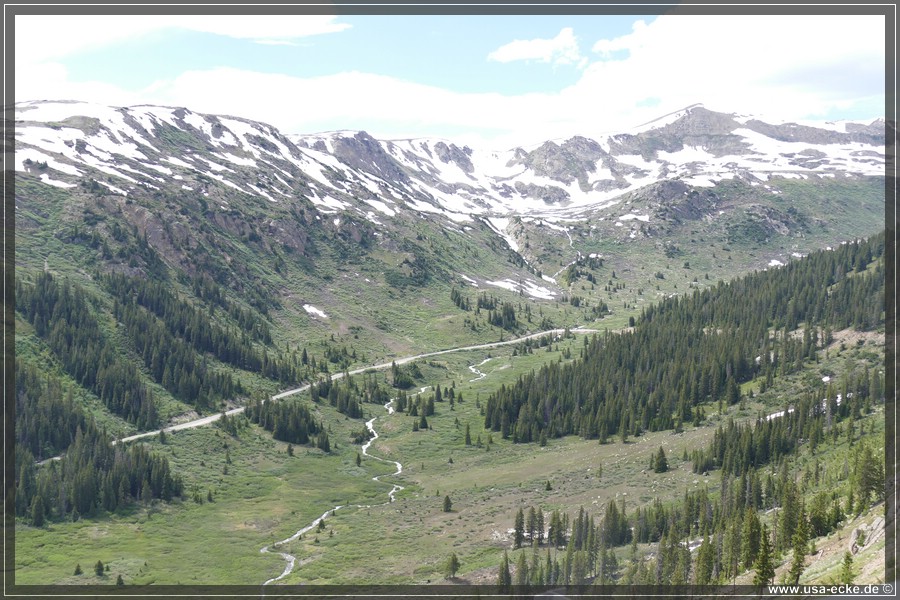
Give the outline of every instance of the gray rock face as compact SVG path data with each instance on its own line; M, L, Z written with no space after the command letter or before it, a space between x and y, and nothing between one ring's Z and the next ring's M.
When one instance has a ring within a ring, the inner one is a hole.
M334 154L341 162L352 168L369 173L378 177L405 183L409 181L408 176L384 150L379 142L363 131L352 137L338 137L333 140Z
M791 123L776 125L768 124L758 120L751 120L746 123L745 127L775 140L789 142L800 142L818 145L827 144L836 144L859 143L876 145L884 143L884 130L878 131L877 127L872 125L855 128L846 133Z
M515 188L520 195L530 198L538 199L547 204L557 204L565 202L569 199L569 193L560 188L552 186L540 186L533 184L524 184L516 181Z
M475 170L470 158L472 151L467 146L462 149L453 144L448 145L442 141L435 144L434 148L438 158L441 162L448 163L454 163L462 170L467 173L471 173Z
M714 156L719 157L731 154L744 154L753 152L742 137L732 133L743 126L730 115L714 112L701 107L695 107L687 110L686 115L669 124L634 135L626 134L614 136L615 146L611 151L612 155L631 154L639 154L647 160L657 159L660 152L674 153L682 150L687 146L702 148Z
M653 208L656 215L665 220L673 221L678 223L686 221L699 220L712 212L719 206L720 198L713 191L706 189L696 189L679 180L662 181L647 187L638 194L639 198L644 200Z
M597 161L603 158L606 154L597 142L581 137L573 137L561 146L553 142L546 142L537 149L521 158L521 163L532 170L537 174L567 184L577 180L583 189L587 187L588 174L596 171Z

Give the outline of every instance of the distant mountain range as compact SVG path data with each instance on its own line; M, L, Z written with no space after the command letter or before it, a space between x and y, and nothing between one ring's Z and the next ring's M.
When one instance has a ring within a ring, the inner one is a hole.
M459 223L473 216L565 216L614 206L620 196L658 182L676 180L693 187L710 187L720 180L733 179L764 187L771 177L804 178L883 176L885 159L885 122L836 122L813 126L788 123L774 125L752 118L713 112L697 104L637 128L595 140L578 136L561 142L548 141L536 147L500 151L457 145L446 139L377 140L365 132L343 131L309 135L286 134L269 125L240 118L197 114L186 109L151 106L116 108L73 102L29 102L16 105L16 171L38 173L32 163L47 163L50 170L39 175L47 185L70 186L82 175L91 175L112 192L127 195L138 187L179 189L212 195L209 185L224 186L274 202L303 195L323 213L349 209L375 222L403 210L437 213Z
M576 291L598 309L624 284L633 295L620 307L631 311L654 298L753 269L778 265L816 249L873 233L884 227L885 121L771 125L757 118L715 112L696 104L631 130L594 139L579 137L504 150L473 148L437 138L378 140L362 130L301 135L243 118L199 114L188 109L153 106L118 108L78 102L34 101L15 104L17 267L112 271L144 276L189 277L208 272L250 304L291 311L313 326L392 331L411 316L398 309L375 317L358 305L359 285L372 287L369 302L380 303L400 289L415 289L438 316L451 287L509 292L538 301L571 300ZM406 340L403 349L429 349L428 339ZM600 312L584 312L577 320L593 319ZM462 341L482 339L472 333Z

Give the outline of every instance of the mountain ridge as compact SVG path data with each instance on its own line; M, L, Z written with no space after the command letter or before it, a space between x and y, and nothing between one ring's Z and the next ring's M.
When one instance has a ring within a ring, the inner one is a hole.
M26 170L22 163L41 149L64 155L71 163L93 167L126 182L132 176L115 171L116 160L138 159L137 170L148 176L173 175L157 167L148 173L137 147L154 149L151 140L158 128L175 127L181 142L198 151L205 148L227 163L252 167L265 157L294 163L305 181L324 188L315 192L313 202L327 209L346 208L347 188L334 180L349 175L364 196L367 190L388 199L387 207L402 201L416 210L436 210L455 220L468 220L461 215L492 213L502 216L556 213L600 205L618 195L664 179L679 177L696 186L711 186L713 181L737 177L761 181L775 175L790 177L883 174L884 135L877 136L878 120L843 133L793 124L771 125L755 119L736 120L737 116L713 112L697 104L677 112L675 121L662 116L636 133L621 132L598 140L576 135L560 143L549 139L530 151L520 147L507 151L476 149L440 138L377 140L365 131L345 130L323 134L284 134L270 125L244 118L198 114L184 108L143 105L126 108L92 108L95 116L59 118L61 105L72 109L93 106L75 102L17 103L17 171ZM223 164L191 164L159 156L162 161L210 176L240 190L241 186L221 174L232 168ZM32 135L48 125L65 136L64 145L76 142L75 153L67 153L45 133ZM247 182L242 191L275 200L272 195ZM392 216L383 203L373 205L377 212ZM57 114L45 114L55 105Z
M440 314L434 295L471 287L539 302L574 302L586 322L607 313L618 284L611 275L628 279L631 298L620 307L633 312L648 299L641 290L656 288L659 296L701 284L686 265L708 279L780 264L819 248L876 231L883 214L884 143L873 134L878 122L852 132L815 131L831 144L779 141L746 127L751 118L714 112L698 105L656 120L656 127L594 139L582 135L499 153L438 138L379 140L365 132L348 130L310 135L285 134L269 124L238 117L204 115L184 108L143 105L122 109L75 102L27 102L17 104L15 130L17 265L39 268L55 256L66 257L89 236L73 267L148 276L162 267L189 278L208 272L254 306L289 311L318 330L359 328L387 331L403 318L397 313L374 320L348 299L359 294L352 282L373 286L371 300L413 288ZM297 301L326 311L330 320L291 306ZM796 127L770 125L771 134L786 138ZM400 342L393 352L428 349ZM741 252L740 265L726 263L732 249ZM479 341L474 326L462 341ZM347 285L343 296L328 288Z

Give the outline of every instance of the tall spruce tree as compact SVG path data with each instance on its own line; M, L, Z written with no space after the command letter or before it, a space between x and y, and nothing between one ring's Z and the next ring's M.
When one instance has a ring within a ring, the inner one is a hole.
M514 548L521 548L524 538L525 523L524 514L522 508L519 508L515 516L514 529Z
M799 578L805 568L805 557L807 552L809 524L805 512L805 507L801 505L801 510L798 519L797 525L794 532L792 542L792 560L788 575L788 582L795 585L799 582Z
M751 569L757 558L761 544L761 529L759 517L753 508L746 508L745 515L740 537L741 541L741 563L745 569Z
M849 551L845 551L842 562L842 567L840 573L840 582L846 584L851 584L854 582L855 576L853 569L853 556Z
M503 555L498 573L498 586L502 592L508 590L511 585L511 575L509 567L509 560L507 551L505 549Z
M525 552L523 551L518 554L516 565L515 585L520 586L528 585L528 568L526 563Z
M761 586L769 585L774 578L775 572L772 547L769 538L769 534L767 525L763 524L760 537L759 551L754 565L755 573L753 581L754 585Z

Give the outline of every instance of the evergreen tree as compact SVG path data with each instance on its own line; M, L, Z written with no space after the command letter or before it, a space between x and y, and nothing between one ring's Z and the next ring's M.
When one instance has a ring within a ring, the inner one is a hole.
M451 512L452 504L451 500L449 496L450 495L446 495L443 501L443 512Z
M519 508L515 516L514 531L514 548L516 549L521 548L524 538L525 520L522 508Z
M498 585L501 591L505 591L509 589L512 581L509 566L509 561L507 552L505 549L504 551L498 574Z
M722 547L722 573L725 579L733 578L737 575L740 559L740 523L736 519L732 519L726 529L723 540Z
M805 558L807 550L809 525L805 513L805 508L801 506L801 510L792 540L792 560L788 575L788 583L795 585L799 582L799 578L805 568Z
M101 560L98 560L96 564L95 565L95 573L98 577L103 576L104 572L104 566Z
M735 381L733 377L729 377L726 386L726 394L728 405L731 406L737 404L740 400L740 391L736 381Z
M705 535L699 548L697 558L695 570L695 583L698 585L708 585L711 581L713 572L715 556L715 547Z
M537 540L532 541L532 552L531 559L528 570L529 572L529 583L534 586L539 586L544 585L544 579L543 566L540 558Z
M852 584L855 577L853 570L853 559L852 555L849 551L845 551L842 562L842 567L840 573L840 582L846 584Z
M81 575L83 572L79 562L77 565L76 563L76 567L73 574L76 576Z
M760 536L760 544L759 551L754 566L756 572L753 581L754 585L761 586L769 585L772 581L775 575L775 570L773 560L773 554L768 531L767 525L763 524Z
M654 457L653 464L653 468L654 472L658 473L662 473L668 471L668 462L664 450L661 445L658 451Z
M533 541L537 539L537 518L535 510L533 506L530 506L525 521L525 530L529 540Z
M761 527L759 518L756 512L753 508L746 508L745 515L740 537L741 541L741 563L745 569L751 568L756 561L760 546Z
M516 564L515 586L523 586L528 584L528 568L526 563L525 552L523 551L519 553Z
M544 540L545 532L545 528L544 515L543 510L539 508L536 512L537 523L536 524L537 536L537 540L538 544L542 544Z
M855 511L857 515L868 508L871 498L878 499L883 497L885 480L881 457L876 457L870 445L867 443L857 447L854 456L854 463L850 486L855 489Z
M45 507L41 497L39 494L34 496L31 507L31 516L32 524L36 527L42 527L44 523Z
M449 556L445 564L445 570L444 568L445 577L449 579L454 578L460 567L460 562L455 552Z
M330 443L329 438L326 431L323 430L318 433L317 439L316 446L322 450L326 453L330 453Z

